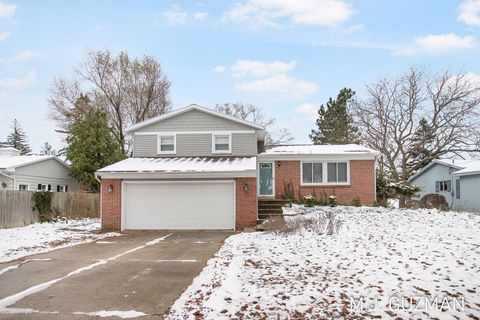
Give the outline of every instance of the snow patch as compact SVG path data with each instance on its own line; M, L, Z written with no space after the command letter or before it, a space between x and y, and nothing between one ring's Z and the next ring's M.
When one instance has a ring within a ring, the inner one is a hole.
M243 233L230 236L218 252L173 305L167 319L201 319L262 318L296 319L395 318L417 318L460 319L480 317L480 276L479 258L480 254L480 216L473 214L420 209L416 210L363 207L316 207L310 209L294 205L290 211L300 213L296 218L315 219L319 214L334 213L344 224L339 233L329 236L307 231L288 234L269 232ZM410 298L422 296L429 298L438 297L465 298L465 310L450 310L442 311L434 308L418 311L405 309L391 310L386 308L388 299L396 296ZM363 300L366 308L371 308L375 299L379 299L379 309L374 311L366 310L362 314L351 310L351 298Z
M89 242L108 237L119 236L119 233L99 233L100 227L100 220L88 218L79 220L70 219L47 223L37 223L22 227L7 229L0 229L0 263L15 260L22 257L34 254L43 253L54 250Z
M109 311L105 310L101 310L101 311L90 312L86 313L82 312L76 312L73 314L80 315L86 315L94 317L102 317L100 318L109 317L118 317L123 319L127 319L145 316L147 316L148 315L142 312L132 310L126 311L111 310Z

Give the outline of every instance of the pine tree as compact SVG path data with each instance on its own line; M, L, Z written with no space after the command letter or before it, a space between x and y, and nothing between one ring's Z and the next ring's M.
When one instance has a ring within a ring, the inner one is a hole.
M411 159L408 160L407 166L409 174L413 174L420 169L427 165L431 160L431 156L430 145L434 142L435 136L431 127L426 119L422 118L419 122L418 126L415 131L412 137L410 147L413 155Z
M21 126L15 118L12 123L11 127L13 131L9 134L5 143L3 143L3 147L12 147L20 151L20 155L27 155L31 153L31 149L28 143L28 140L25 132Z
M360 142L360 138L357 127L353 124L353 119L348 109L356 92L349 88L342 88L339 93L336 100L330 98L325 107L323 104L319 107L317 121L316 119L317 130L312 130L309 136L314 144L341 144L358 143Z
M82 119L76 122L71 125L66 139L67 143L66 154L67 160L71 161L70 170L70 174L75 178L90 188L90 190L95 192L99 190L99 184L94 175L97 170L120 160L123 158L122 148L116 139L108 122L107 115L104 111L94 108L90 108L83 117Z
M42 146L41 148L40 155L57 155L56 149L55 151L52 146L47 142L45 142Z

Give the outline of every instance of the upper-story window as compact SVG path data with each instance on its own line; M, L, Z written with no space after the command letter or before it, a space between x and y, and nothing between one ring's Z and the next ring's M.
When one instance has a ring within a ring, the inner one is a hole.
M213 143L212 153L231 153L231 134L213 134L212 145Z
M158 153L161 154L175 154L176 152L176 139L175 135L159 135L158 140L159 145L158 148Z

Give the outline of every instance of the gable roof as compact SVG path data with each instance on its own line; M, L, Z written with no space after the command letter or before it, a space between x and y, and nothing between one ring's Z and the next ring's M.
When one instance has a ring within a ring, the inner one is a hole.
M19 167L28 165L32 164L51 159L54 159L63 165L68 168L68 164L61 160L57 157L52 155L28 155L23 156L0 157L0 170L10 171L11 170Z
M480 174L480 160L472 160L474 161L469 161L464 164L463 166L464 168L452 173L452 175L459 176L473 175Z
M126 130L127 133L137 130L144 127L176 116L190 111L195 110L202 112L222 118L245 125L260 130L264 130L264 127L249 121L243 120L233 116L227 115L223 113L206 108L195 104L190 105L177 110L143 121L129 127Z
M412 181L421 175L432 167L436 164L454 168L455 169L460 170L466 167L464 165L472 161L470 160L464 160L442 159L435 159L417 172L407 180Z

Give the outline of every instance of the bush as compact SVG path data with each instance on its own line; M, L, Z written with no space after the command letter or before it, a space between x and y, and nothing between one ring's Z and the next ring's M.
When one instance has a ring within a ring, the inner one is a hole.
M291 182L284 183L284 193L282 197L284 200L288 200L291 202L295 202L295 196L292 182L290 181Z
M354 206L357 207L361 207L362 205L360 197L357 196L353 198L351 203L353 207Z
M331 195L330 197L329 195L329 199L328 202L329 206L333 207L337 206L337 197L335 195Z
M308 196L303 197L303 203L305 207L312 207L316 205L317 203L317 202L314 196L310 195L306 195Z
M39 220L41 223L45 222L49 222L52 220L51 213L51 201L53 196L53 192L35 192L33 195L33 200L34 204L32 210L37 211L38 213Z
M422 197L420 201L420 207L423 208L429 208L427 209L434 208L445 211L449 210L449 207L445 197L443 195L435 194L427 194Z
M312 211L312 209L306 209L303 213L289 219L283 224L279 221L273 220L267 225L265 229L279 235L301 233L305 231L321 235L323 234L328 235L338 234L344 222L338 218L335 212Z

